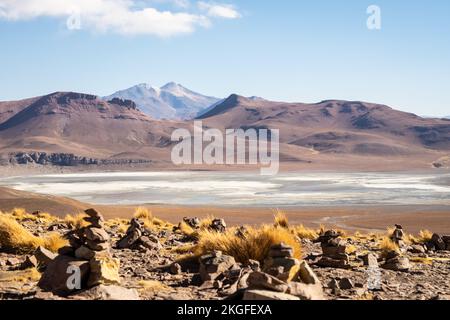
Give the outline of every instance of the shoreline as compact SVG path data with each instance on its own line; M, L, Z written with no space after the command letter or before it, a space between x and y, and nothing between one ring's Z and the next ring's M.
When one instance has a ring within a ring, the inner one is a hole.
M153 204L112 205L99 205L83 202L68 198L21 191L0 186L0 210L7 211L20 206L31 212L38 210L46 212L62 217L66 215L81 212L85 209L93 207L102 212L106 218L131 218L136 207L144 207L150 209L156 217L177 224L185 217L196 217L203 218L209 216L224 218L229 225L256 225L272 223L275 210L280 209L287 214L291 224L303 224L307 227L312 227L316 228L323 224L329 227L336 227L351 231L384 231L388 225L402 224L409 233L417 233L421 230L426 229L445 234L450 234L450 204L437 205L354 205L312 206L262 207L240 206L233 207L210 205L200 206ZM123 167L105 171L98 167L91 171L54 168L52 172L36 172L35 168L15 167L22 170L7 171L8 175L4 176L4 167L0 167L0 177L28 176L34 174L106 173L115 172L164 172L201 171L199 170L186 170L182 168L175 170L166 169L130 168L126 171ZM426 170L410 170L396 171L398 173L448 173L449 169L430 169ZM329 170L294 170L291 172L312 173L339 173L343 172L364 173L359 171ZM373 171L372 172L386 173L395 171ZM213 172L224 172L220 170L209 170Z

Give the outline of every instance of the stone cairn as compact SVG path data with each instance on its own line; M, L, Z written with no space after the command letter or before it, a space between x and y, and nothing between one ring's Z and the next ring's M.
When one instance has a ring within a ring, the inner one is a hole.
M404 247L405 243L404 242L404 238L405 234L401 225L395 225L396 228L390 238L393 242L397 244L400 248Z
M264 262L264 272L265 272L283 281L291 281L293 277L298 271L300 261L294 258L293 248L283 243L279 244L271 247L269 253L268 258Z
M401 225L396 225L394 230L390 238L394 243L398 245L399 250L390 250L384 253L383 257L385 260L384 264L382 264L382 268L388 270L405 272L409 271L410 267L411 267L409 259L405 256L403 256L401 252L407 251L404 250L406 246L404 240L405 234Z
M323 254L320 260L316 264L321 267L348 269L352 267L349 263L349 257L346 251L347 247L347 243L341 239L340 235L337 231L333 230L329 230L322 234L315 242L320 242Z
M163 247L160 243L158 238L146 229L141 221L137 218L133 218L130 223L130 225L124 237L123 237L117 242L116 247L118 249L128 249L144 251L151 250L159 250Z
M110 237L104 228L104 223L105 221L102 215L94 209L89 209L84 212L89 216L83 219L91 225L80 229L74 237L69 238L70 243L75 252L75 257L79 259L89 260L90 266L90 274L87 285L90 287L102 284L119 284L120 282L119 274L120 262L118 259L114 259L111 254Z
M247 282L248 286L247 290L244 294L244 300L259 300L263 299L286 300L321 300L324 298L322 285L315 274L305 261L300 261L295 258L293 248L283 243L272 245L264 262L263 271L255 270L248 275Z
M104 228L104 218L100 213L93 209L89 209L84 212L89 216L83 219L90 224L85 227L69 232L67 236L70 246L60 249L59 255L52 260L48 265L38 285L43 289L61 295L67 295L77 290L94 287L100 285L113 285L120 284L119 270L120 266L120 260L113 258L110 249L110 237ZM70 286L70 280L71 272L77 273L78 270L81 283L81 288L76 286L76 281Z

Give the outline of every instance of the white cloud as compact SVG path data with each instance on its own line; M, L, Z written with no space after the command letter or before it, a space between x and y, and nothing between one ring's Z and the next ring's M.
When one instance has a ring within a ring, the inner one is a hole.
M208 16L213 17L217 17L229 19L236 19L241 17L241 14L237 11L233 5L227 4L209 3L201 1L197 3L200 10L205 11Z
M230 18L238 13L230 6L211 5L210 7L205 3L199 4L199 8L207 13L196 13L187 11L189 0L165 0L176 5L182 11L163 11L147 5L143 2L138 0L0 0L0 19L7 20L27 20L42 17L49 17L67 19L75 14L81 18L81 28L104 32L113 32L128 35L154 35L162 37L166 37L194 32L198 27L210 27L212 17L223 17Z

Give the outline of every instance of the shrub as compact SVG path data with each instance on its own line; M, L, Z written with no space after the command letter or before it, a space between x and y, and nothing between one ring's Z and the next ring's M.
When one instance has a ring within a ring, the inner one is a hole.
M1 247L8 251L23 253L28 253L33 251L40 246L42 246L54 252L65 245L67 242L58 234L52 234L44 238L35 236L27 230L15 220L3 214L0 214L0 247Z
M306 239L313 240L317 239L319 235L318 234L315 230L307 228L303 225L299 225L292 228L293 231L295 235L302 239Z
M271 226L263 226L259 229L249 227L245 239L236 235L236 229L230 229L224 233L219 233L207 230L199 232L199 241L195 248L194 253L199 256L209 253L216 250L221 251L225 254L232 256L239 262L246 263L250 260L256 260L262 262L267 258L271 246L282 243L292 246L294 250L294 256L301 259L301 249L300 245L296 240L294 235L288 229Z
M279 227L287 229L289 228L289 222L287 217L285 213L279 210L278 209L274 217L274 225L275 227Z

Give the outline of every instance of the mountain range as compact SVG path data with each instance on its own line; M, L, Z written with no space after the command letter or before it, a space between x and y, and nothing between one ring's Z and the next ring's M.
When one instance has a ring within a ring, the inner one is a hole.
M188 89L179 84L171 82L160 88L154 87L148 84L140 84L124 90L119 91L111 95L103 98L108 101L114 98L120 98L134 101L141 111L155 119L187 120L192 119L199 115L206 109L216 104L222 100L218 98L203 95Z
M205 111L197 119L202 120L205 127L224 129L233 128L237 129L264 128L280 130L280 154L282 166L289 169L346 170L404 170L413 168L448 167L450 163L450 121L442 119L430 119L399 111L384 105L355 101L329 100L314 104L275 102L253 97L247 98L234 94ZM174 168L169 156L172 148L171 135L175 129L182 128L192 131L193 121L155 119L142 112L135 102L118 98L102 99L93 95L69 92L57 92L45 96L10 102L0 102L0 160L5 164L13 162L69 165L75 163L89 164L146 163L152 167Z

